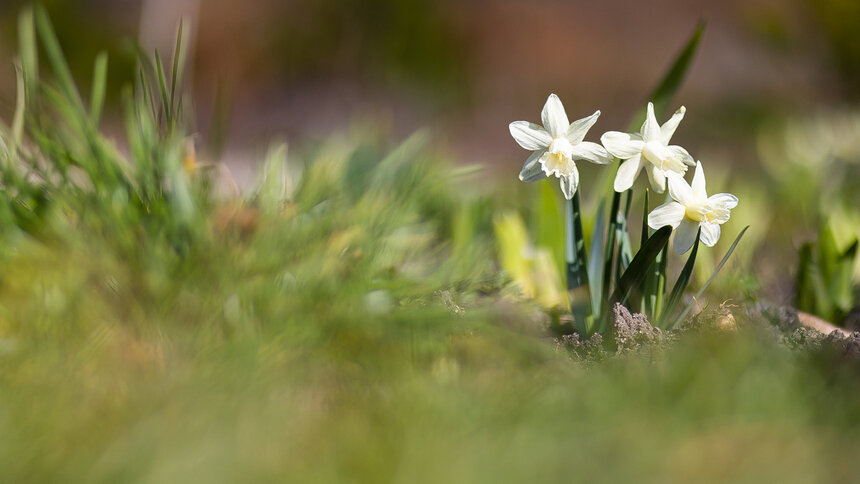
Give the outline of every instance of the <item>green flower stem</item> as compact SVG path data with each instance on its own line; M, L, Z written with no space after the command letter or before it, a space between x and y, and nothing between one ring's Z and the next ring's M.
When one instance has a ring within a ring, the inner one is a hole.
M663 249L655 262L656 271L655 272L656 282L654 296L653 314L651 316L651 321L656 322L661 316L666 286L666 273L668 254L668 245L663 248Z
M616 282L627 268L632 258L632 250L629 237L628 228L628 218L633 196L631 190L627 190L622 195L624 199L624 211L619 211L617 218L616 229L616 238L618 245L618 256L616 257L615 272Z
M653 290L653 280L649 277L645 282L643 289L643 295L640 302L640 311L649 317L653 317L653 307L651 297ZM646 188L644 195L642 220L640 236L640 249L644 246L651 233L651 231L647 224L647 220L649 212L649 189Z
M620 206L621 193L614 192L611 206L609 214L609 224L607 230L607 236L604 254L604 266L602 286L602 294L606 295L610 293L610 284L612 280L614 255L615 254L616 238L617 232L616 227L618 220L618 213Z
M567 201L566 210L566 261L568 294L577 330L581 335L590 335L593 328L593 322L591 316L591 299L588 282L587 263L584 235L582 227L579 192L577 191L572 199Z

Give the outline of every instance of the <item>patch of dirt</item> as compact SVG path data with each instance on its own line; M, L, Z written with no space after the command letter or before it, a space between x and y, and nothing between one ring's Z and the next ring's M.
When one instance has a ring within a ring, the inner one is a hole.
M783 306L771 306L762 304L742 308L725 304L701 312L689 320L679 330L669 331L652 326L644 314L630 312L628 308L616 303L611 310L610 330L605 337L598 334L584 340L576 333L560 337L556 341L577 359L585 361L632 355L653 359L658 358L676 341L689 335L706 333L725 334L745 333L752 337L782 345L793 350L824 353L853 361L860 361L860 331L850 332L834 328L826 334L820 330L832 329L828 326L804 324L802 316L794 309Z
M639 351L645 348L661 346L665 342L664 332L660 329L653 326L642 313L632 313L623 305L616 303L612 309L612 332L614 336L616 347L616 353L623 353L629 351Z
M633 354L646 358L654 358L662 355L664 347L674 339L670 334L650 324L645 315L638 313L631 313L629 309L616 302L611 311L610 330L606 338L598 334L584 340L577 334L564 335L558 340L561 346L569 350L578 359L586 360L603 359L610 357Z

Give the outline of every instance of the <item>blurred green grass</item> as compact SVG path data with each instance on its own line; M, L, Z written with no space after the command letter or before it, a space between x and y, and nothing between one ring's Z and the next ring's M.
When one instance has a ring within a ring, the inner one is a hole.
M0 432L0 480L7 482L208 482L269 481L427 482L616 481L657 482L720 481L845 482L860 478L853 463L860 424L860 383L856 365L779 346L752 328L739 334L691 336L664 353L594 363L577 361L546 338L530 304L510 296L494 275L489 227L462 236L454 227L457 214L489 203L469 197L465 183L423 148L420 135L386 156L378 147L332 143L307 164L289 203L264 204L265 181L243 205L257 214L256 224L241 224L234 204L199 216L204 228L180 256L164 237L142 237L131 253L114 243L120 226L61 225L64 235L40 240L23 234L7 242L0 286ZM469 253L458 252L456 237L469 237ZM272 174L282 159L273 153L264 172Z

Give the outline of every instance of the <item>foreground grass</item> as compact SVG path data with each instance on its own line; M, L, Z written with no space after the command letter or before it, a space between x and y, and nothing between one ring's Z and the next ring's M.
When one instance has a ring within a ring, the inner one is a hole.
M503 296L492 275L488 246L479 223L469 235L458 235L457 220L478 209L462 198L448 173L420 160L419 149L408 144L386 158L363 149L326 154L308 168L291 202L269 211L259 197L247 204L227 203L198 219L200 235L180 251L155 235L140 235L137 245L117 244L118 232L73 217L59 200L39 237L24 233L10 239L2 264L0 310L0 479L4 482L189 482L306 481L489 482L597 480L651 482L703 480L814 482L860 479L852 458L860 449L860 381L855 366L779 347L749 332L688 338L664 354L587 364L578 362L546 338L527 305ZM458 249L457 236L475 241Z

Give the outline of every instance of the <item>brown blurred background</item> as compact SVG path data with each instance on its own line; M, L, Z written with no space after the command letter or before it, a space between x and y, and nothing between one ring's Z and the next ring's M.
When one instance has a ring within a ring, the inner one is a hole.
M509 137L506 123L519 119L538 120L542 104L550 91L560 95L572 119L601 108L603 116L589 138L596 141L602 131L624 127L702 18L709 22L697 60L675 104L686 104L689 116L678 133L692 153L754 163L753 137L756 125L769 117L856 101L860 82L860 44L855 30L860 14L860 3L855 0L729 0L718 2L670 0L593 2L549 0L281 0L53 0L45 1L78 80L88 83L94 55L104 47L111 53L111 82L115 87L133 78L133 43L170 52L178 19L184 16L193 30L192 90L202 139L213 136L209 121L218 97L231 107L225 158L240 165L271 137L298 141L321 139L356 124L373 122L397 137L427 126L461 161L482 163L515 173L524 156ZM0 55L7 67L0 70L0 108L6 116L14 100L12 61L15 51L15 18L24 1L4 0L0 4Z

